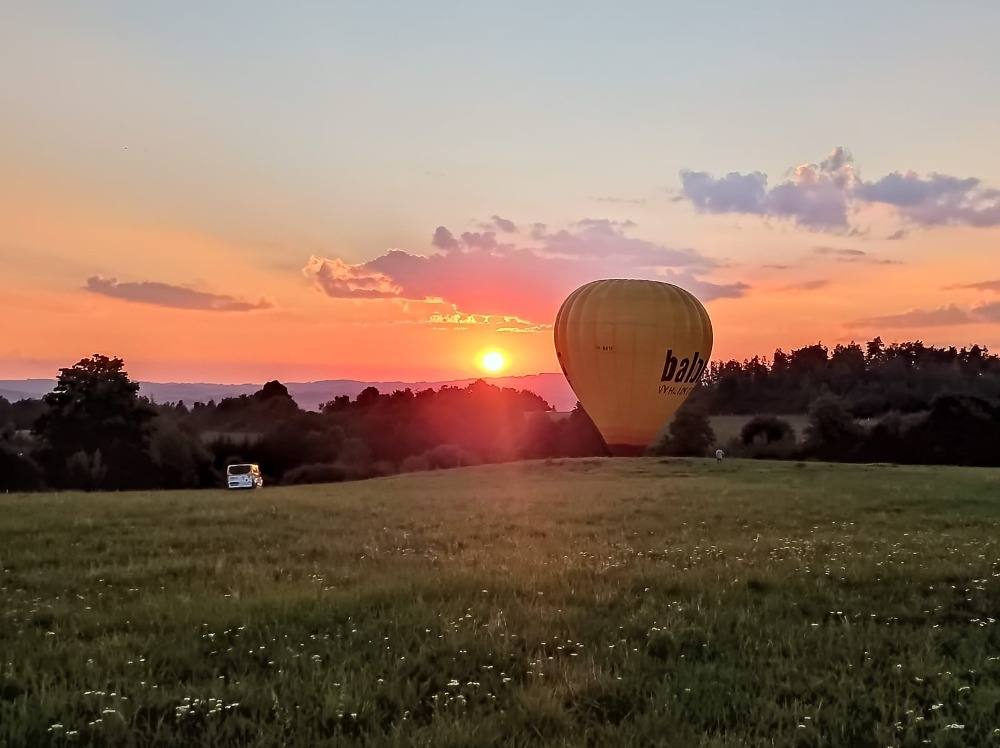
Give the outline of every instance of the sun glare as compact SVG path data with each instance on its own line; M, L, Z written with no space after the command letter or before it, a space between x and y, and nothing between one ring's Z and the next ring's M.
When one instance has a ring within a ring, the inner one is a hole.
M482 353L479 358L479 365L485 371L491 373L498 373L507 367L507 356L502 352L496 349L492 349Z

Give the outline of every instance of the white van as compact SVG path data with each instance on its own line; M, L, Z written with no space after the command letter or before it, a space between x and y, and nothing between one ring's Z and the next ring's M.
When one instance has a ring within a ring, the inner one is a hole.
M260 469L258 464L236 464L227 466L227 484L229 489L252 489L262 487L263 483Z

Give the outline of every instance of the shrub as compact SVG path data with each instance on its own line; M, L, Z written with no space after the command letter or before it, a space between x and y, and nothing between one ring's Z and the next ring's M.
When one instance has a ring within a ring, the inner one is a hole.
M856 459L861 449L866 436L864 429L857 424L840 399L832 396L822 396L815 401L810 409L805 444L806 451L811 455L825 459L844 460Z
M784 440L794 440L795 436L793 427L786 421L775 416L762 415L754 417L745 424L741 430L740 439L744 445L759 444L767 444Z
M282 482L286 484L308 484L341 482L347 479L347 472L342 465L335 463L312 463L293 468L285 473Z
M670 423L667 434L651 451L655 454L677 456L705 456L716 440L707 413L701 406L688 404L680 408Z
M0 443L0 490L13 491L31 491L43 489L43 478L41 469L28 455L24 454L12 445Z
M735 450L731 450L732 454L753 458L778 459L790 459L796 456L798 448L793 427L786 421L775 416L765 415L754 417L743 426Z

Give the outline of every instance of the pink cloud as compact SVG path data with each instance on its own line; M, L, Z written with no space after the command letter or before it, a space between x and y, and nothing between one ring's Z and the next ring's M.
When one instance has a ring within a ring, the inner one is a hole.
M329 296L343 298L397 298L417 300L437 299L480 315L506 315L534 323L551 321L564 297L577 286L599 277L643 277L663 280L683 286L704 300L742 296L748 287L744 283L716 284L701 278L699 274L715 267L718 263L692 249L672 248L626 235L632 224L588 219L563 230L551 231L538 224L533 225L527 236L518 236L526 245L498 243L494 232L464 232L459 240L443 225L435 231L431 244L445 252L424 255L393 249L370 261L351 266L338 258L312 258L304 271Z
M329 296L337 298L351 298L374 299L394 298L401 296L401 290L388 275L367 268L363 265L350 265L338 258L329 259L312 256L303 270L304 274L311 279Z

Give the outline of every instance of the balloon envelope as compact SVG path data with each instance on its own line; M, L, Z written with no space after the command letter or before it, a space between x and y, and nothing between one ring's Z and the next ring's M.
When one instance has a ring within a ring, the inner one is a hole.
M655 281L618 279L593 281L577 289L562 303L554 327L555 348L562 370L581 403L601 433L613 454L637 453L650 444L694 388L705 369L711 353L713 338L711 322L705 308L691 293L671 284Z

